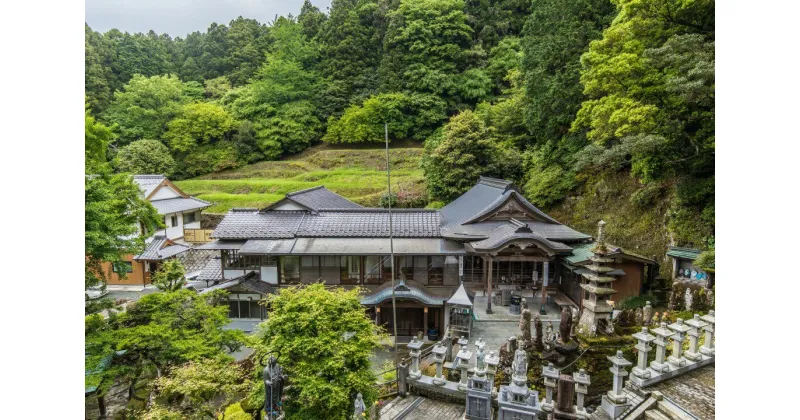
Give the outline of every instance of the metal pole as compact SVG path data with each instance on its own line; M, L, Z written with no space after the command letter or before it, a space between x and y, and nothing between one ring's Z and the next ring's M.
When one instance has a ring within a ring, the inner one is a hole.
M389 231L390 251L391 277L392 303L394 338L395 365L397 365L398 357L399 357L397 349L397 325L396 312L395 289L395 264L393 250L393 232L392 207L390 164L389 154L388 123L385 123L385 140L386 152L387 174L388 200Z

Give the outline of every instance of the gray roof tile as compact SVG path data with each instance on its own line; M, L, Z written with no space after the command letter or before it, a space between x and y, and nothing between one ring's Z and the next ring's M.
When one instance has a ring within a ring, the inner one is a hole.
M520 222L513 221L499 227L486 239L471 243L472 247L477 250L486 250L498 248L509 241L520 239L529 239L540 243L554 251L572 251L571 247L559 242L552 241L535 232L532 232L530 228Z
M154 235L147 243L144 251L140 254L133 257L136 260L161 260L169 258L189 250L189 246L178 244L167 245L167 238L162 235Z
M318 186L313 188L294 192L286 194L287 198L297 203L314 211L329 209L337 209L360 208L363 207L349 200L344 197L329 190L322 186Z
M166 177L163 175L149 174L151 175L134 175L133 180L139 187L145 197L149 196L155 189Z
M221 265L221 260L218 256L209 260L203 268L201 272L195 280L208 281L220 281L223 279Z
M203 209L212 205L208 202L194 197L185 198L179 197L177 198L173 198L151 201L151 204L155 207L159 214L167 214L185 211Z
M307 213L303 211L271 211L262 213L255 209L231 209L216 228L212 236L219 239L269 239L292 238L300 222Z

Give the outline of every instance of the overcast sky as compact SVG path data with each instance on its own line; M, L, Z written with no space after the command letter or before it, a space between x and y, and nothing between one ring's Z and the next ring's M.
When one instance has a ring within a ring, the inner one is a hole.
M212 22L228 24L232 20L238 17L253 18L263 23L271 22L276 15L298 15L305 0L85 0L85 20L94 31L104 32L116 28L124 32L146 32L152 29L159 34L166 33L173 37L184 37L189 33L196 31L204 32ZM312 3L326 13L332 0L311 0Z

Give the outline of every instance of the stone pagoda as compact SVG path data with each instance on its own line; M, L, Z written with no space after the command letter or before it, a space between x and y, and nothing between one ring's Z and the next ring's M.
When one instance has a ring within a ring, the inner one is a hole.
M601 220L598 224L598 237L595 245L591 250L593 254L590 258L591 263L585 267L589 272L582 275L589 282L579 286L587 292L588 298L583 300L583 309L579 324L579 331L583 334L594 336L604 333L610 333L610 321L613 308L607 301L616 291L611 287L616 278L609 274L614 270L606 264L613 262L613 259L608 257L609 251L604 239L604 230L605 222Z

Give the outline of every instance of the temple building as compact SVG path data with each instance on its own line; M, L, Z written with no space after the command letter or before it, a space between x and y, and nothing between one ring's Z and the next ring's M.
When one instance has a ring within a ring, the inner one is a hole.
M471 189L441 209L391 209L396 277L394 284L398 335L410 336L433 329L443 332L450 317L446 313L447 303L463 284L470 298L504 290L533 290L561 305L580 307L587 296L581 286L587 267L591 265L593 237L560 223L531 204L510 181L482 177ZM392 297L389 228L389 210L381 208L365 208L321 186L288 194L283 200L263 209L231 209L212 234L215 241L198 247L220 251L220 255L200 277L211 286L224 284L248 276L248 282L260 281L271 290L291 285L321 282L331 286L362 287L367 291L362 301L375 321L392 330ZM640 294L654 261L606 243L615 281L612 301ZM486 304L473 310L491 312L492 299L486 299Z

